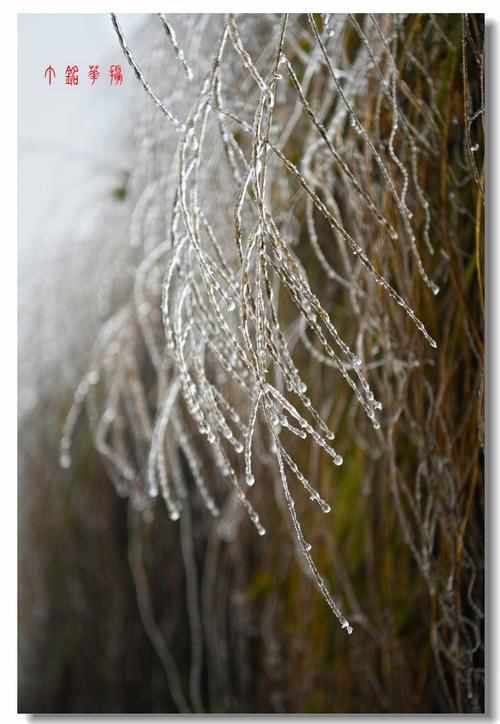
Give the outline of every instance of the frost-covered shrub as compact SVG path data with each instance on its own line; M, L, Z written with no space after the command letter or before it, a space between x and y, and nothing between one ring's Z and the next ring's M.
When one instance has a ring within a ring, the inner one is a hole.
M379 612L398 607L376 594L377 580L360 589L359 550L365 550L366 575L375 577L396 563L384 535L400 536L407 545L402 558L413 586L427 588L427 633L441 690L434 698L444 710L480 709L482 688L480 471L482 375L481 266L483 99L482 24L478 17L398 16L189 16L152 18L139 48L131 50L115 15L111 16L118 40L139 82L137 106L130 119L134 139L126 197L102 241L114 264L102 264L91 279L101 307L94 344L65 422L60 447L60 465L71 471L74 434L85 412L93 444L119 496L129 499L131 561L143 623L162 661L176 709L203 711L207 677L211 710L247 710L249 655L239 650L241 696L227 693L232 677L217 656L216 589L223 568L199 540L241 551L270 551L277 540L285 546L277 577L289 570L286 549L315 584L344 629L365 632L375 652L353 666L352 679L365 665L383 711L395 706L387 680L379 684L378 655L400 661L399 643L385 650L384 636L397 643L403 624L385 623ZM191 650L186 676L153 613L141 549L146 529L157 523L163 507L179 529ZM290 673L277 686L276 710L286 710ZM275 635L262 631L264 658L280 648ZM464 380L467 402L461 394L453 375ZM352 550L351 530L365 541ZM357 650L352 636L342 651ZM469 445L471 466L461 452ZM284 606L273 592L274 607Z

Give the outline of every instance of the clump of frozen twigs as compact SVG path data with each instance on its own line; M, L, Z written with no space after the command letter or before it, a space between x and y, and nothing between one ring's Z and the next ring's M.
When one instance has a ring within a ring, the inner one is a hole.
M432 562L436 530L450 473L443 455L431 462L420 428L407 424L423 454L415 468L416 488L403 481L396 462L406 451L396 449L398 417L406 418L404 392L415 375L420 375L431 410L437 389L424 380L444 335L444 321L432 312L440 297L438 284L448 283L450 251L435 216L443 189L429 174L446 154L444 133L458 109L443 109L443 88L431 65L458 42L435 16L424 16L416 28L410 16L209 16L169 18L163 15L151 21L151 46L139 61L113 15L118 40L138 81L142 101L134 122L136 157L127 192L129 238L120 238L120 245L129 245L128 270L108 310L65 423L59 463L71 467L72 438L81 412L85 410L96 447L119 494L148 518L161 499L173 521L189 514L190 498L200 500L224 537L245 512L259 536L272 535L274 522L259 501L259 489L272 488L291 524L298 553L342 627L352 631L317 563L302 515L304 497L328 517L342 481L343 460L352 450L348 419L355 419L361 445L380 450L386 461L399 520L433 598L433 646L450 700L455 696L440 659L450 656L471 697L478 696L473 662L480 630L472 598L466 616L441 588L439 564ZM462 178L452 180L456 188L483 184L476 144L481 143L482 98L467 96ZM463 19L463 56L482 74L482 57L475 24ZM314 447L331 467L335 487L325 489L307 461ZM462 630L458 654L446 630L454 616ZM456 192L448 201L467 214L477 211ZM457 569L455 559L445 573L452 591ZM192 623L198 621L197 593L191 591ZM350 598L355 616L363 626L367 618ZM468 550L460 565L473 569L473 556ZM323 390L314 383L319 369L325 370ZM450 183L446 168L440 185ZM187 706L179 693L178 708Z

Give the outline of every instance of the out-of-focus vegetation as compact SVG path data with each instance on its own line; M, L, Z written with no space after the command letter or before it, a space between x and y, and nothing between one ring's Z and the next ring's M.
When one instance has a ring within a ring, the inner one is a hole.
M20 410L19 561L20 710L46 712L467 712L484 710L484 334L483 214L484 210L484 16L397 15L184 17L152 18L135 53L147 89L187 127L180 134L138 84L138 107L131 118L131 177L111 191L95 236L70 269L67 255L56 256L41 281L32 270L21 290L21 388L30 384L30 403ZM279 339L263 279L267 270L280 328L313 408L335 436L335 449L344 462L337 466L315 438L292 435L293 415L273 434L271 399L263 402L255 421L251 463L255 484L247 486L246 451L225 445L229 464L267 533L259 536L212 446L224 438L214 419L214 400L245 442L253 405L233 375L270 382L307 415L308 407ZM296 286L303 277L354 357L333 357L315 329L314 301ZM278 464L280 445L332 511L324 513L285 465L304 539L297 536ZM311 576L304 541L327 589L354 630L350 637L339 624ZM219 303L237 300L216 315L209 286L215 283ZM248 365L237 360L235 340L246 350ZM207 429L201 432L195 404L204 412ZM184 362L195 387L184 387ZM179 300L192 275L193 292ZM363 405L343 372L357 383ZM180 54L194 72L189 82Z

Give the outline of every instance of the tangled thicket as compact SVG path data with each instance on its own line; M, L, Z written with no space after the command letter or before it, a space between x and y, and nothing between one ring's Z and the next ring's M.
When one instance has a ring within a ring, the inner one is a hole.
M89 457L89 436L118 495L128 500L128 551L142 623L165 670L169 694L161 706L181 711L480 711L483 706L483 233L484 60L482 16L385 15L160 16L150 20L142 50L129 48L116 16L111 16L118 40L139 82L130 177L104 213L101 260L94 265L91 283L100 315L90 358L64 423L59 462L71 477L90 477L71 462ZM342 624L337 628L316 589Z

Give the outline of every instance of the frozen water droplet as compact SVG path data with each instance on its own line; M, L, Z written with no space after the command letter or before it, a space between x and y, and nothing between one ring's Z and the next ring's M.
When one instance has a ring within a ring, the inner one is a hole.
M179 511L177 509L173 509L169 511L169 516L172 521L175 521L179 519L180 515Z
M353 630L348 621L346 620L345 619L342 623L342 629L347 629L347 631L349 635L352 634Z
M337 453L333 459L334 464L338 466L342 465L343 461L343 457L340 455L338 454Z
M312 545L310 543L304 542L304 546L306 551L308 552L311 551L312 547Z
M65 452L61 454L59 461L61 467L66 469L70 467L71 465L71 456L67 453Z
M253 486L255 482L255 477L251 474L246 476L246 482L248 486Z

